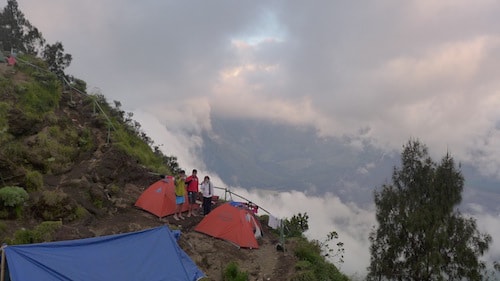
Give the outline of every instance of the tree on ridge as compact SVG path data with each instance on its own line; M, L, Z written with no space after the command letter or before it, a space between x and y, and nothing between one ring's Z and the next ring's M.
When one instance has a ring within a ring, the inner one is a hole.
M7 0L7 4L0 14L0 42L2 42L2 48L7 51L11 51L11 49L28 54L35 55L43 48L45 41L42 35L42 33L27 20L24 15L19 9L18 4L16 0Z
M447 153L438 164L429 157L426 146L415 140L411 140L403 148L401 158L402 166L393 170L392 183L383 185L379 191L375 191L376 217L378 225L370 234L370 243L371 262L368 268L368 280L464 280L483 280L486 265L479 258L487 251L491 242L491 236L479 232L474 218L463 215L456 207L461 203L464 179L461 173L455 166L453 158Z
M28 21L20 10L16 0L8 0L6 5L0 13L0 51L13 51L36 56L40 55L48 65L50 70L60 77L64 76L64 69L69 66L72 60L72 55L64 53L64 48L62 42L57 42L51 45L46 44L41 32Z
M49 66L49 70L54 73L58 76L64 76L64 69L69 66L72 60L72 55L64 53L64 48L61 42L57 42L52 45L47 44L44 49L42 54L44 59Z

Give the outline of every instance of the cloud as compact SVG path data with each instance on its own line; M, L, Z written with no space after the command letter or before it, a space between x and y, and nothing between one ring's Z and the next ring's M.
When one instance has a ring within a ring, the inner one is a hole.
M86 80L91 87L96 86L111 100L118 100L129 110L147 111L156 108L168 108L168 115L158 109L153 112L163 122L174 123L173 111L198 124L200 128L210 128L210 115L221 115L233 118L257 118L303 125L314 125L321 135L355 135L362 131L370 143L392 150L397 149L410 137L417 137L439 152L449 149L462 159L482 168L490 175L500 170L500 154L493 145L500 117L497 109L500 102L497 93L500 86L497 77L500 35L494 27L500 6L496 1L436 1L378 1L360 4L352 2L326 1L319 5L306 2L289 3L261 1L251 3L216 1L209 4L201 1L187 3L165 2L104 1L97 3L58 1L42 4L33 0L20 0L19 5L26 16L51 41L61 41L74 59L69 71ZM490 158L473 159L477 154L494 155ZM180 104L189 104L191 109L186 113Z
M141 124L141 128L154 142L153 146L158 146L161 151L166 155L177 157L179 163L182 168L189 170L196 168L201 172L206 169L204 163L198 158L196 152L202 147L202 139L196 135L189 134L182 130L185 124L193 124L183 118L183 115L175 111L169 115L169 112L167 108L164 117L174 121L167 124L159 118L149 112L143 111L137 111L133 112L133 119ZM194 131L197 128L191 127ZM175 124L172 126L169 124Z
M478 224L478 228L479 228L481 232L488 233L493 239L489 251L485 254L486 260L493 261L500 261L500 242L497 237L500 237L500 214L495 215L486 213L476 215Z
M380 139L385 135L387 139L393 140L393 147L409 136L420 136L432 147L451 147L461 158L465 158L465 150L478 135L492 128L496 119L500 117L494 110L500 102L495 90L498 85L489 90L481 84L476 84L482 75L481 67L488 56L487 49L498 49L498 38L477 38L471 41L443 45L419 57L396 58L388 62L379 70L375 71L376 83L374 87L376 93L366 99L366 105L381 101L384 105L377 119L375 110L370 110L375 120L370 126L375 138ZM389 124L386 120L393 120Z
M500 237L500 213L489 213L484 210L480 205L475 205L473 206L469 206L471 210L471 215L476 219L478 230L482 233L488 234L492 237L492 241L490 245L489 249L482 258L490 264L495 261L500 262L500 240L497 238Z

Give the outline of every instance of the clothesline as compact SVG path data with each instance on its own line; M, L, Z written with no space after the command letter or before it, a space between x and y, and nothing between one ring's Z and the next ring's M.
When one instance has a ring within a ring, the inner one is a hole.
M229 190L230 189L219 187L213 187L220 190L224 190L225 192L225 200L227 199L226 196L226 195L228 192L231 196L234 195L240 198L241 199L246 200L247 202L256 206L260 209L267 213L269 215L271 215L271 213L265 209L260 206L256 204L250 200Z

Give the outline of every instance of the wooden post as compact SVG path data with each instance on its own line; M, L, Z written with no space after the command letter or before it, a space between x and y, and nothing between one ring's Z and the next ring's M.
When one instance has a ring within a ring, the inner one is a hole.
M1 268L0 277L0 281L4 281L5 279L5 260L6 262L5 256L4 245L2 245L1 248Z

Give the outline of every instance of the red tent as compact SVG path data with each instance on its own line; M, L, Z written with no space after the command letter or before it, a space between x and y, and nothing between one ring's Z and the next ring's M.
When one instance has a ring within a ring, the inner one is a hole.
M14 66L16 64L16 60L15 57L11 56L10 55L7 59L7 64L10 66Z
M136 202L135 206L145 210L161 218L169 215L174 214L176 206L175 201L175 190L174 177L168 176L163 179L156 182L149 186L141 195ZM188 205L187 194L185 197L185 202L182 207L183 212L188 210Z
M238 202L229 202L218 207L213 210L196 226L194 230L218 238L231 242L241 247L258 249L259 247L256 239L262 236L261 226L258 220L252 211L248 209L244 203Z

